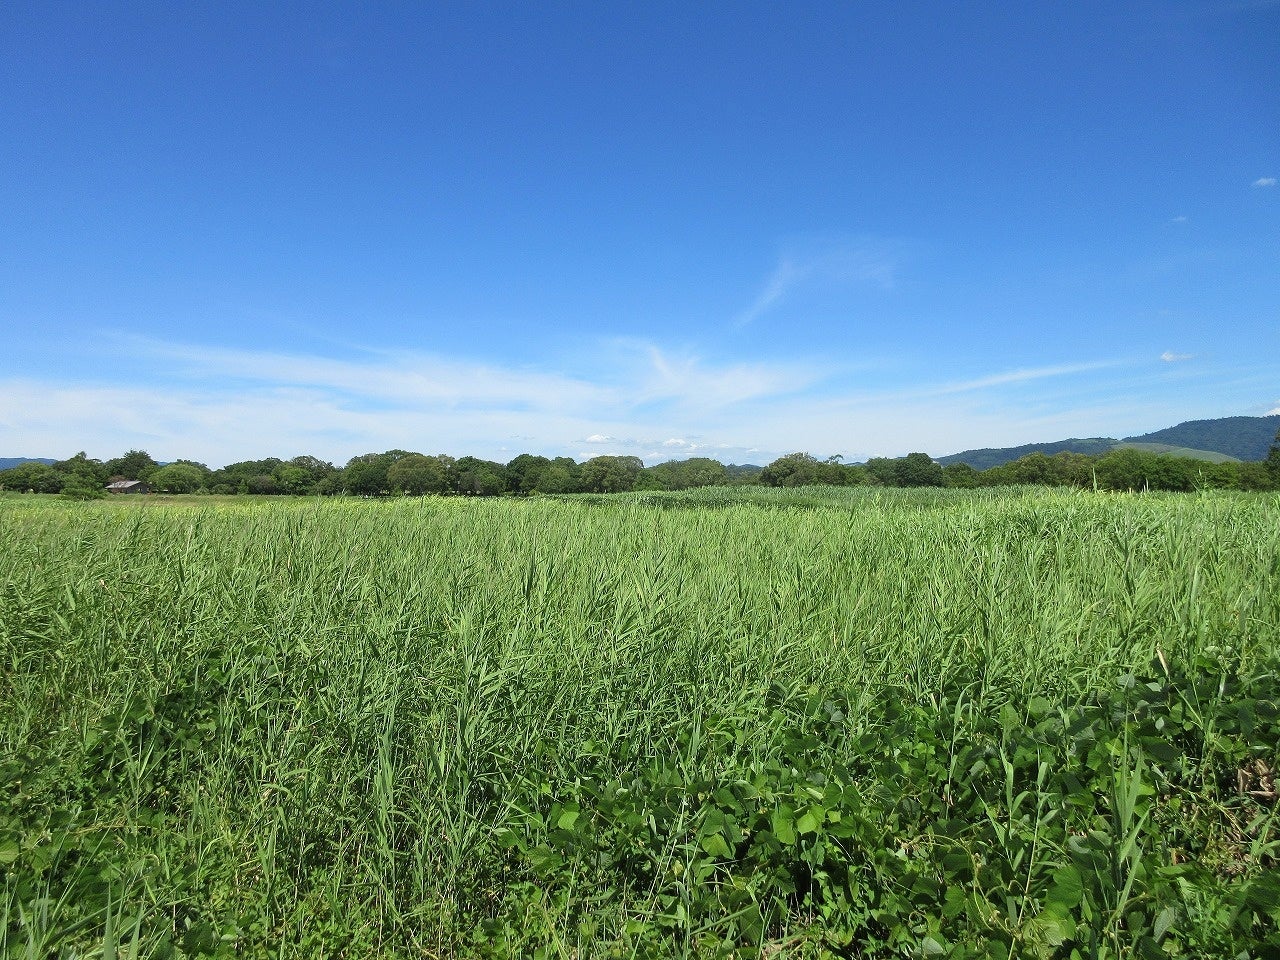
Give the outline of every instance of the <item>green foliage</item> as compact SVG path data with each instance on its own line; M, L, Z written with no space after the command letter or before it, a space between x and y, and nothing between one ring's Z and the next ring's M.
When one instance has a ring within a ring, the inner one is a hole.
M188 463L173 463L159 468L152 473L148 482L152 490L161 492L182 493L192 493L202 486L208 473L199 469L196 465Z
M69 459L55 463L52 468L69 479L73 477L80 479L79 487L87 487L102 488L105 484L109 475L106 465L96 460L88 458L85 452L81 451Z
M943 468L925 453L914 452L894 462L893 481L895 486L911 487L945 486Z
M1086 438L1024 445L1006 448L985 448L965 451L939 458L939 462L945 466L954 463L965 463L980 471L986 471L1038 453L1051 458L1064 453L1078 454L1092 457L1101 456L1114 447L1117 441L1111 438Z
M84 500L101 499L107 496L106 490L95 479L77 475L67 477L60 490L61 495L64 499L75 500Z
M133 480L147 480L150 476L159 466L156 462L147 452L139 450L131 450L122 456L108 461L102 466L108 478L117 477Z
M724 465L710 458L697 457L684 460L669 461L648 469L644 473L651 482L649 489L666 490L682 490L703 487L726 486L729 481L729 475Z
M38 462L30 462L22 464L0 473L0 488L23 492L46 493L56 493L61 490L66 480L64 475L52 467Z
M418 495L454 492L457 487L457 467L453 458L443 455L431 457L411 452L398 459L387 468L386 485L391 492Z
M761 484L773 487L796 487L818 485L852 485L863 481L864 475L854 468L843 466L835 457L822 462L808 453L793 453L777 459L764 468L759 477Z
M494 496L502 494L506 487L505 467L501 464L472 457L463 457L457 461L456 468L458 492L469 495L484 496Z
M634 490L643 469L643 463L639 458L631 456L600 456L591 459L582 465L579 483L582 490L595 493L610 493Z

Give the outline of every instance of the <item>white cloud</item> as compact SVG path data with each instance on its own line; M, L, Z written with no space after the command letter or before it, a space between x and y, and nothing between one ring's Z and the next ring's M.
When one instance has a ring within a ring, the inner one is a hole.
M1274 177L1262 177L1253 182L1252 186L1260 188L1274 187L1277 183L1277 179Z
M798 244L796 249L781 257L752 304L735 318L734 325L740 327L748 325L780 303L794 290L803 284L847 285L852 284L869 284L884 289L893 288L899 255L896 245L874 240L859 242L820 241Z
M735 324L740 327L749 324L765 313L784 298L789 289L805 276L808 271L795 265L791 260L785 258L780 261L753 303L735 319Z
M794 449L855 459L925 450L936 454L1064 436L1136 433L1138 426L1190 420L1200 412L1189 394L1159 404L1133 369L1110 374L1114 360L1018 368L958 381L886 382L817 363L744 363L711 359L641 341L611 342L579 363L589 374L415 354L369 351L347 359L132 341L101 349L103 378L94 383L0 376L0 455L65 456L81 449L103 459L139 447L161 460L191 457L215 466L238 460L308 453L340 463L365 452L398 448L509 460L518 453L643 456L647 461L707 454L726 462L767 462ZM111 375L128 355L128 379Z
M1195 355L1183 353L1177 353L1172 351L1166 350L1159 357L1160 360L1167 363L1172 363L1192 359Z
M613 340L621 369L614 375L627 386L621 391L633 406L674 405L705 411L768 399L807 390L830 375L831 369L811 363L783 362L733 362L722 364L709 363L693 353L668 351L648 341L635 339Z
M949 394L966 392L1054 377L1066 376L1081 373L1090 372L1120 365L1120 361L1105 360L1082 363L1054 365L1034 368L1024 368L965 381L928 388L924 393L931 394Z
M642 342L613 343L587 363L589 375L406 352L366 351L346 359L121 338L95 346L111 371L113 358L129 360L130 386L108 374L96 382L0 378L0 450L33 456L62 456L80 449L105 458L138 446L160 459L190 457L218 465L238 460L309 453L339 462L370 450L400 448L494 456L512 451L562 454L570 443L596 448L591 455L617 451L690 455L700 422L727 424L743 418L740 410L804 391L826 375L814 364L716 362ZM663 447L663 437L685 440L684 447Z
M1178 224L1185 223L1189 222L1189 218L1184 215L1179 215L1170 219L1169 223L1174 223Z

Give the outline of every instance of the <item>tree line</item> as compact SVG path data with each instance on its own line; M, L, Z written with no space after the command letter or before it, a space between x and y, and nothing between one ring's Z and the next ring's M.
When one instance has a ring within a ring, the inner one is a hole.
M0 473L0 489L87 498L103 496L106 484L119 480L144 480L154 492L182 494L331 495L379 496L428 494L485 496L679 490L699 487L752 484L781 487L814 485L965 488L1026 484L1106 490L1154 490L1185 491L1203 489L1280 490L1280 434L1265 461L1212 463L1128 448L1115 449L1099 455L1069 452L1029 454L1009 463L979 471L962 462L943 466L922 452L846 465L839 456L822 460L803 452L780 457L764 467L728 465L702 457L645 466L637 456L599 456L580 463L571 458L522 454L505 464L468 456L460 458L398 450L356 456L341 467L312 456L243 461L214 470L190 459L161 464L139 449L105 462L80 454L51 465L31 461Z

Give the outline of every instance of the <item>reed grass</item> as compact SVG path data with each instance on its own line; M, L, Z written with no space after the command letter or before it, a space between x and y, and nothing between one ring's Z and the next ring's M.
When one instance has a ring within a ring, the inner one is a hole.
M1155 663L1220 662L1239 672L1274 655L1280 630L1280 497L1235 495L1102 495L1071 491L732 490L528 500L414 499L139 504L0 499L0 771L12 779L0 815L0 956L467 956L494 949L482 922L523 910L508 937L511 955L580 956L644 953L626 931L656 905L658 888L597 890L543 884L502 838L521 833L533 844L532 809L556 784L623 781L656 762L672 765L687 783L765 759L794 699L845 704L844 734L819 750L819 766L853 762L860 738L883 725L883 697L991 717L1042 698L1066 710ZM1139 855L1138 768L1113 793L1117 830L1132 838L1117 866L1131 872ZM768 941L802 954L806 917L794 915ZM693 928L665 941L673 954L699 954L707 940ZM1049 815L1012 791L991 816ZM1040 910L1011 886L1011 926ZM1112 908L1120 918L1132 890L1120 876ZM1034 875L1044 847L1022 865Z

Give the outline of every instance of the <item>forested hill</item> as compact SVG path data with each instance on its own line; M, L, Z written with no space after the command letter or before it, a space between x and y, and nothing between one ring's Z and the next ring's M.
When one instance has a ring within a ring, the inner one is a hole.
M1129 437L1121 441L1109 438L1072 439L1042 443L1027 444L1015 447L975 449L937 458L940 464L965 463L980 471L1009 463L1029 454L1039 452L1050 455L1062 452L1072 452L1099 455L1122 443L1160 444L1179 449L1181 456L1194 456L1196 452L1216 453L1244 461L1260 461L1265 459L1280 427L1280 415L1259 417L1243 416L1191 421L1147 434Z
M1082 439L1070 439L1045 443L1033 443L1015 447L974 449L936 458L937 462L945 466L954 463L965 463L977 470L983 470L1009 463L1029 454L1040 452L1049 455L1066 452L1100 455L1113 448L1117 442L1114 438L1086 438Z
M0 470L7 470L25 463L36 462L51 466L58 461L50 458L9 457L0 457Z
M1280 414L1262 417L1239 416L1207 420L1187 421L1171 427L1143 435L1126 438L1126 442L1158 443L1222 453L1244 461L1257 461L1265 459L1280 427Z

